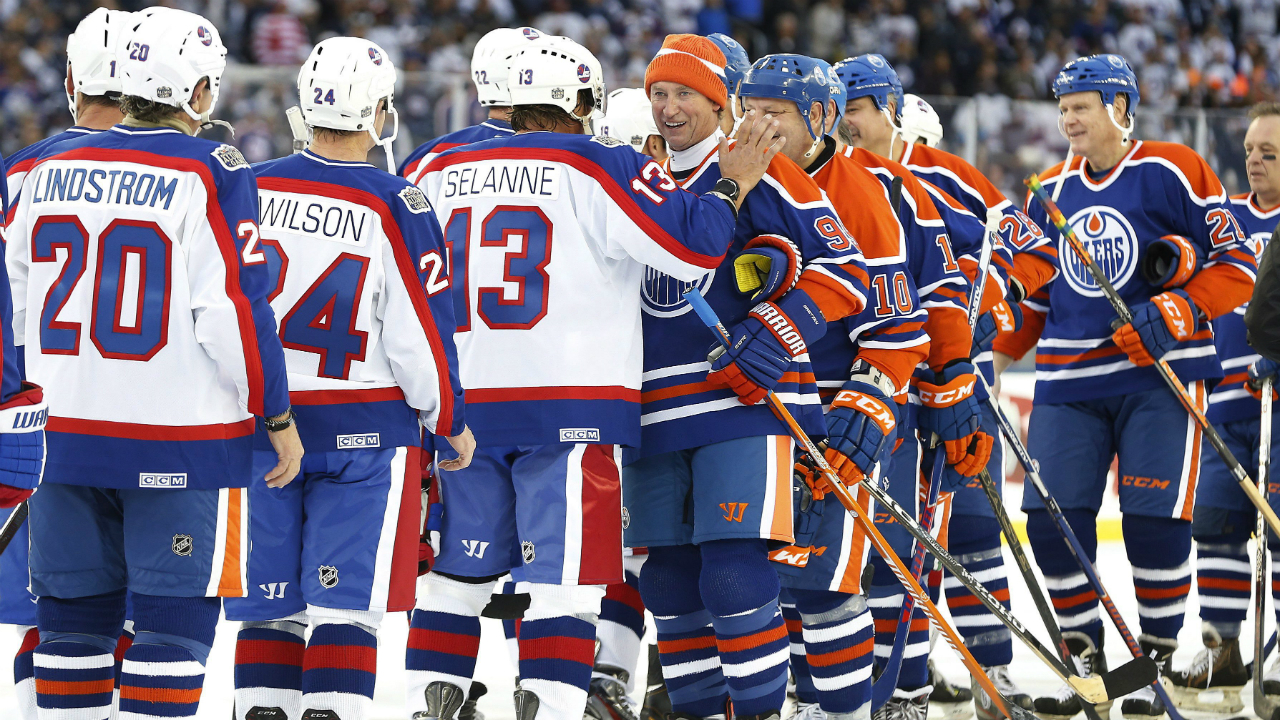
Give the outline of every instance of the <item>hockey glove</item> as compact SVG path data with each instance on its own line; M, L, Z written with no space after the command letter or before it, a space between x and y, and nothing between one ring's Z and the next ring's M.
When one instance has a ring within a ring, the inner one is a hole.
M765 302L758 303L743 321L730 330L730 348L726 353L718 344L708 357L712 370L707 380L726 384L735 391L743 404L753 405L764 399L777 384L795 358L808 352L808 345L822 337L826 330L826 322L817 305L803 290L794 289L777 303Z
M1190 338L1198 330L1198 310L1188 294L1181 290L1170 290L1154 297L1150 301L1134 308L1132 322L1122 326L1113 333L1112 338L1116 345L1124 351L1135 365L1142 367L1153 365L1179 343Z
M739 292L750 297L752 301L774 302L793 288L800 277L802 259L797 248L788 239L775 235L764 235L749 240L743 251L733 259L736 285Z
M48 415L48 409L40 386L27 382L22 382L20 391L8 401L0 405L0 508L14 507L29 497L42 479L45 454L45 427Z
M1280 364L1266 358L1260 358L1252 363L1248 368L1245 386L1248 392L1256 399L1262 400L1262 382L1269 376L1273 381L1273 387L1272 392L1273 400L1280 399L1280 391L1275 386L1277 368L1280 369Z
M1141 266L1144 277L1151 285L1168 290L1182 287L1194 276L1203 261L1203 251L1188 238L1178 235L1166 235L1150 243L1143 256Z
M884 459L896 436L895 402L880 388L859 375L844 384L825 417L829 447L823 452L828 462L846 485L853 485L872 473L876 464Z
M981 431L981 409L974 393L976 377L973 365L965 361L953 361L937 373L925 370L917 384L922 405L919 417L919 425L924 434L935 433L944 443L947 461L960 474L966 477L975 476L988 462L994 442L993 437Z
M999 333L1009 333L1016 332L1021 329L1023 318L1019 305L1011 305L1004 300L996 305L989 311L978 318L974 332L974 342L971 357L976 357L983 352L990 351L994 340Z
M422 494L421 531L418 556L418 575L422 576L430 572L440 551L440 531L442 524L443 507L439 495L438 481L434 476L433 467L434 453L423 451L422 456Z

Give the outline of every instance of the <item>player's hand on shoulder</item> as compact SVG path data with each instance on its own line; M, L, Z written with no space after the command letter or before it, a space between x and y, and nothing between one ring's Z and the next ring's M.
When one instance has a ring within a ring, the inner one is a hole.
M290 421L287 426L277 430L268 430L268 437L278 457L278 464L265 476L266 484L272 488L281 488L290 483L299 473L304 450L297 429L296 422L292 421L292 409L284 413L267 419L270 422L279 422Z
M454 471L461 470L469 466L473 458L476 447L476 442L469 427L465 427L459 435L445 438L456 453L457 457L441 461L438 465L441 471Z
M924 432L938 435L945 445L947 461L962 476L973 477L987 465L995 439L981 430L981 408L975 395L976 375L974 366L966 361L953 361L938 372L925 371L917 385L922 405L918 423Z
M896 404L885 390L859 375L844 384L832 403L825 419L828 437L824 457L845 483L851 485L859 482L873 471L876 463L884 461L897 435Z
M1248 366L1247 374L1246 389L1255 399L1262 400L1262 387L1263 381L1269 378L1273 381L1272 395L1274 399L1280 399L1280 394L1275 387L1276 375L1279 364L1272 360L1265 358L1260 358Z
M1129 357L1134 364L1141 367L1150 366L1162 358L1179 343L1190 338L1199 329L1199 310L1186 292L1182 290L1170 290L1154 297L1148 302L1134 307L1132 321L1119 327L1112 335L1113 340Z
M776 302L760 302L752 309L744 320L730 329L730 347L726 352L717 344L708 356L712 371L708 376L708 380L721 382L733 389L743 404L754 405L764 398L778 383L795 358L808 352L808 346L826 334L826 322L817 305L803 290L794 289Z
M749 111L734 137L736 141L731 147L726 138L720 140L718 164L721 176L736 181L740 189L740 197L744 197L762 178L773 159L785 144L786 138L778 134L779 121L769 116L760 116L754 111Z

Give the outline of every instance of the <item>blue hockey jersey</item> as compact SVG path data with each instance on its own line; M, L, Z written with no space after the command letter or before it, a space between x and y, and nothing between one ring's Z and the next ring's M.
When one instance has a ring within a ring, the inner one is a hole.
M421 190L407 181L364 162L337 162L306 152L255 165L259 192L261 242L257 251L265 256L270 274L268 297L275 313L288 368L290 393L304 447L320 452L358 448L407 446L420 444L419 416L427 430L451 437L463 431L463 398L453 337L455 323L440 227ZM259 446L266 442L265 430L259 433Z
M1209 396L1208 419L1215 424L1260 417L1260 402L1253 398L1244 387L1248 366L1260 357L1247 342L1244 318L1247 303L1213 320L1214 342L1225 376ZM1247 243L1257 257L1261 256L1280 220L1280 206L1265 210L1261 210L1253 193L1244 193L1230 197L1232 208L1243 229Z
M398 175L418 185L425 175L425 171L430 162L443 152L458 147L496 138L513 136L514 132L506 120L489 119L484 122L432 139L416 148L405 160L398 170Z
M1156 141L1136 141L1121 162L1096 180L1086 172L1084 158L1074 157L1069 168L1060 163L1039 176L1051 196L1063 184L1057 204L1126 303L1133 307L1162 292L1144 278L1137 266L1151 241L1172 233L1188 237L1205 253L1205 265L1184 288L1210 319L1231 311L1249 297L1257 263L1235 219L1220 181L1200 156L1186 146ZM1042 205L1028 194L1026 212L1058 245L1060 273L1052 284L1045 327L1037 348L1036 403L1066 403L1164 387L1155 367L1137 368L1112 341L1114 311L1090 274L1048 219ZM1204 327L1165 356L1182 382L1222 377L1210 327Z
M268 272L265 258L252 252L259 239L257 189L252 170L234 147L188 136L170 128L120 127L57 144L45 150L27 175L9 232L7 255L14 305L15 340L26 345L28 379L44 386L50 409L46 481L107 487L243 487L249 483L254 416L281 414L289 405L283 353L268 300Z
M640 287L648 268L691 282L720 265L734 233L733 209L722 198L686 193L655 163L617 139L533 131L448 150L430 163L420 181L443 227L458 325L455 335L469 424L481 447L587 442L636 446L640 444L641 373L650 356L642 344ZM712 337L704 327L697 337L706 374L705 352Z
M728 386L708 381L708 351L716 341L682 297L690 284L654 271L646 276L643 291L644 313L644 371L641 454L647 456L743 437L789 434L787 429L764 404L746 407ZM744 199L728 255L732 259L753 238L763 235L783 236L796 246L805 264L798 285L812 296L836 333L839 321L858 313L866 306L869 281L862 253L840 222L824 191L793 162L778 155L762 180ZM807 432L816 436L825 434L822 408L808 354L799 356L774 390ZM736 289L731 259L694 283L728 328L744 319L754 303ZM698 193L709 191L719 178L718 133L679 154L686 170L675 174L680 186Z
M6 189L9 199L8 210L5 215L5 221L8 222L18 205L22 183L27 173L46 149L64 141L82 137L99 131L81 127L74 127L22 148L7 159L4 177Z

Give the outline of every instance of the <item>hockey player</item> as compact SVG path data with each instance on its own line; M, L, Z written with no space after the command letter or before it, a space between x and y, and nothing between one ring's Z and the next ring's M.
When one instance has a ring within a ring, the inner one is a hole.
M464 423L452 331L455 326L442 237L431 208L419 188L364 161L392 116L396 71L381 47L362 38L338 37L317 44L298 76L299 105L313 140L304 152L255 166L260 193L262 249L272 273L271 294L304 442L310 448L299 480L278 491L257 484L250 489L253 547L249 560L250 597L226 601L227 619L244 621L237 643L236 704L240 720L286 717L307 720L364 720L372 704L378 627L385 613L413 609L421 494L420 427L447 438L460 458L440 464L445 472L467 466L475 443ZM302 652L307 624L312 630Z
M1115 313L1088 271L1063 241L1059 246L1061 273L1049 291L1048 315L1037 353L1037 379L1028 447L1041 464L1041 476L1091 556L1097 552L1095 522L1112 458L1117 456L1124 537L1137 592L1143 650L1165 669L1176 645L1190 582L1191 519L1202 454L1200 429L1151 366L1158 359L1167 360L1197 403L1205 404L1205 381L1223 377L1208 323L1248 300L1257 266L1219 181L1203 159L1183 145L1129 139L1139 98L1137 79L1126 61L1118 55L1094 55L1067 62L1052 84L1060 109L1060 127L1070 143L1069 159L1040 174L1041 180L1134 314L1133 322L1112 330ZM1066 642L1090 672L1105 667L1098 602L1034 493L1025 495L1028 535L1055 605ZM1167 279L1148 276L1137 267L1169 242L1198 268ZM1160 716L1166 710L1149 686L1123 700L1122 712L1135 717ZM1041 715L1068 716L1080 711L1079 700L1065 692L1036 702ZM1055 241L1060 240L1039 203L1029 196L1026 213Z
M125 29L132 14L99 8L84 18L68 38L68 59L65 83L69 106L75 126L21 149L9 158L0 188L9 196L5 219L15 212L23 179L45 149L65 140L108 129L124 118L119 106L120 80L119 64ZM0 559L0 623L16 625L22 639L14 663L14 682L22 720L35 720L36 704L32 662L32 652L39 640L36 628L36 598L30 594L28 557L29 525L24 522ZM21 350L12 356L21 369ZM127 623L124 637L132 636Z
M811 350L817 382L830 406L826 416L827 455L866 506L866 494L856 487L863 477L879 472L898 433L895 416L915 368L928 357L929 341L924 331L926 315L917 294L918 257L913 269L908 237L918 226L903 227L897 219L886 187L869 171L836 151L836 142L824 134L831 84L826 63L798 55L771 55L757 60L739 88L745 109L780 118L780 133L810 141L789 144L783 152L821 186L863 251L875 296L862 312L845 320L841 332L830 332ZM792 669L796 678L799 718L829 717L834 719L868 717L871 697L872 619L860 586L869 544L835 497L823 498L825 482L799 491L812 493L814 504L803 503L794 544L772 553L786 594L782 608L794 646ZM881 423L857 411L854 401L870 385L895 400L884 404L889 413ZM954 287L964 287L958 274L950 279ZM935 287L946 286L935 277L926 280Z
M1238 692L1251 677L1241 657L1239 634L1250 603L1250 561L1245 545L1253 532L1256 511L1207 441L1201 452L1204 461L1192 519L1192 533L1196 543L1197 581L1204 646L1188 668L1169 673L1176 704L1187 709L1238 712L1242 707ZM1262 358L1246 342L1243 305L1213 320L1214 344L1226 375L1209 396L1207 415L1251 477L1256 477L1261 406L1246 385L1249 366ZM1231 207L1243 230L1250 250L1259 257L1280 221L1280 164L1274 159L1280 148L1280 103L1263 103L1252 108L1244 143L1250 192L1231 197ZM1182 255L1194 249L1177 240L1160 239L1148 250L1141 267L1154 284L1175 287L1182 282L1176 273L1195 265L1182 263ZM1225 693L1221 701L1200 699L1200 690L1220 689ZM1271 504L1280 506L1280 495L1270 495ZM1280 679L1273 666L1271 683ZM1280 567L1272 575L1280 581ZM1280 694L1280 687L1272 687L1272 694Z
M606 104L610 111L595 125L595 134L614 138L629 144L638 152L647 155L659 164L665 162L669 156L666 143L654 121L649 100L641 88L625 88L611 91Z
M518 28L497 28L483 35L475 46L471 63L472 80L475 85L479 104L487 110L488 118L482 123L438 137L423 144L413 151L399 167L398 174L416 184L420 181L428 164L442 152L455 147L498 137L508 137L513 133L509 121L511 110L510 94L507 85L507 73L511 56L526 44L547 36L531 26Z
M726 61L724 68L724 80L729 97L728 111L720 116L720 130L727 135L732 135L743 115L739 87L745 75L750 69L752 64L743 46L733 38L722 33L712 33L706 36L724 54Z
M645 280L645 370L642 455L624 470L624 494L630 517L626 544L648 546L650 555L641 575L641 594L656 620L662 664L674 710L701 718L723 713L730 698L735 716L769 718L780 712L785 694L788 642L778 607L778 575L768 560L768 549L793 541L790 505L791 438L782 424L759 402L772 389L787 403L808 433L826 434L808 348L834 326L865 308L867 275L860 253L818 185L790 160L778 157L740 215L732 251L771 256L786 280L755 300L735 288L733 261L692 284L654 273ZM695 191L710 189L724 171L716 151L723 138L719 123L730 102L724 79L725 55L707 38L671 34L649 66L645 79L656 121L673 155L666 166L678 184ZM682 296L690 286L701 289L734 338L730 352L707 356L709 334ZM868 382L863 413L884 420L889 394ZM788 140L808 145L807 136Z
M48 148L27 176L6 244L14 296L15 340L26 343L26 370L32 381L48 383L56 415L50 418L46 484L31 500L31 580L42 636L33 661L40 714L74 707L86 717L105 717L111 709L113 653L124 620L126 588L131 595L137 637L124 655L119 712L139 717L194 716L222 597L243 595L247 528L243 487L254 481L250 460L256 417L263 417L280 460L264 477L270 486L286 485L296 473L303 453L289 406L282 351L268 304L267 265L254 251L258 242L256 182L242 156L233 147L190 137L211 120L227 51L212 24L197 14L156 8L131 28L127 56L121 61L123 124Z
M640 285L647 265L691 281L718 265L729 245L741 195L755 186L776 151L771 124L764 122L726 156L727 177L703 197L684 193L658 166L615 139L583 136L587 120L606 95L596 59L577 43L532 44L515 55L508 78L516 135L450 150L427 166L424 183L451 248L461 378L468 391L468 416L480 447L470 468L442 476L441 555L424 581L415 621L425 671L411 675L410 702L420 718L452 718L466 696L475 668L481 612L498 577L510 571L514 580L529 582L531 601L520 626L518 718L580 718L586 702L604 585L623 581L620 446L640 443ZM520 371L512 375L511 357L521 357Z

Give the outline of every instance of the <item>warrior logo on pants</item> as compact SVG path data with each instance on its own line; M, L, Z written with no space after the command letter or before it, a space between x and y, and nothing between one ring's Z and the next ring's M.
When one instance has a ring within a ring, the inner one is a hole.
M337 585L339 580L338 575L338 569L333 566L320 566L318 570L320 583L323 588L328 589L332 588Z

